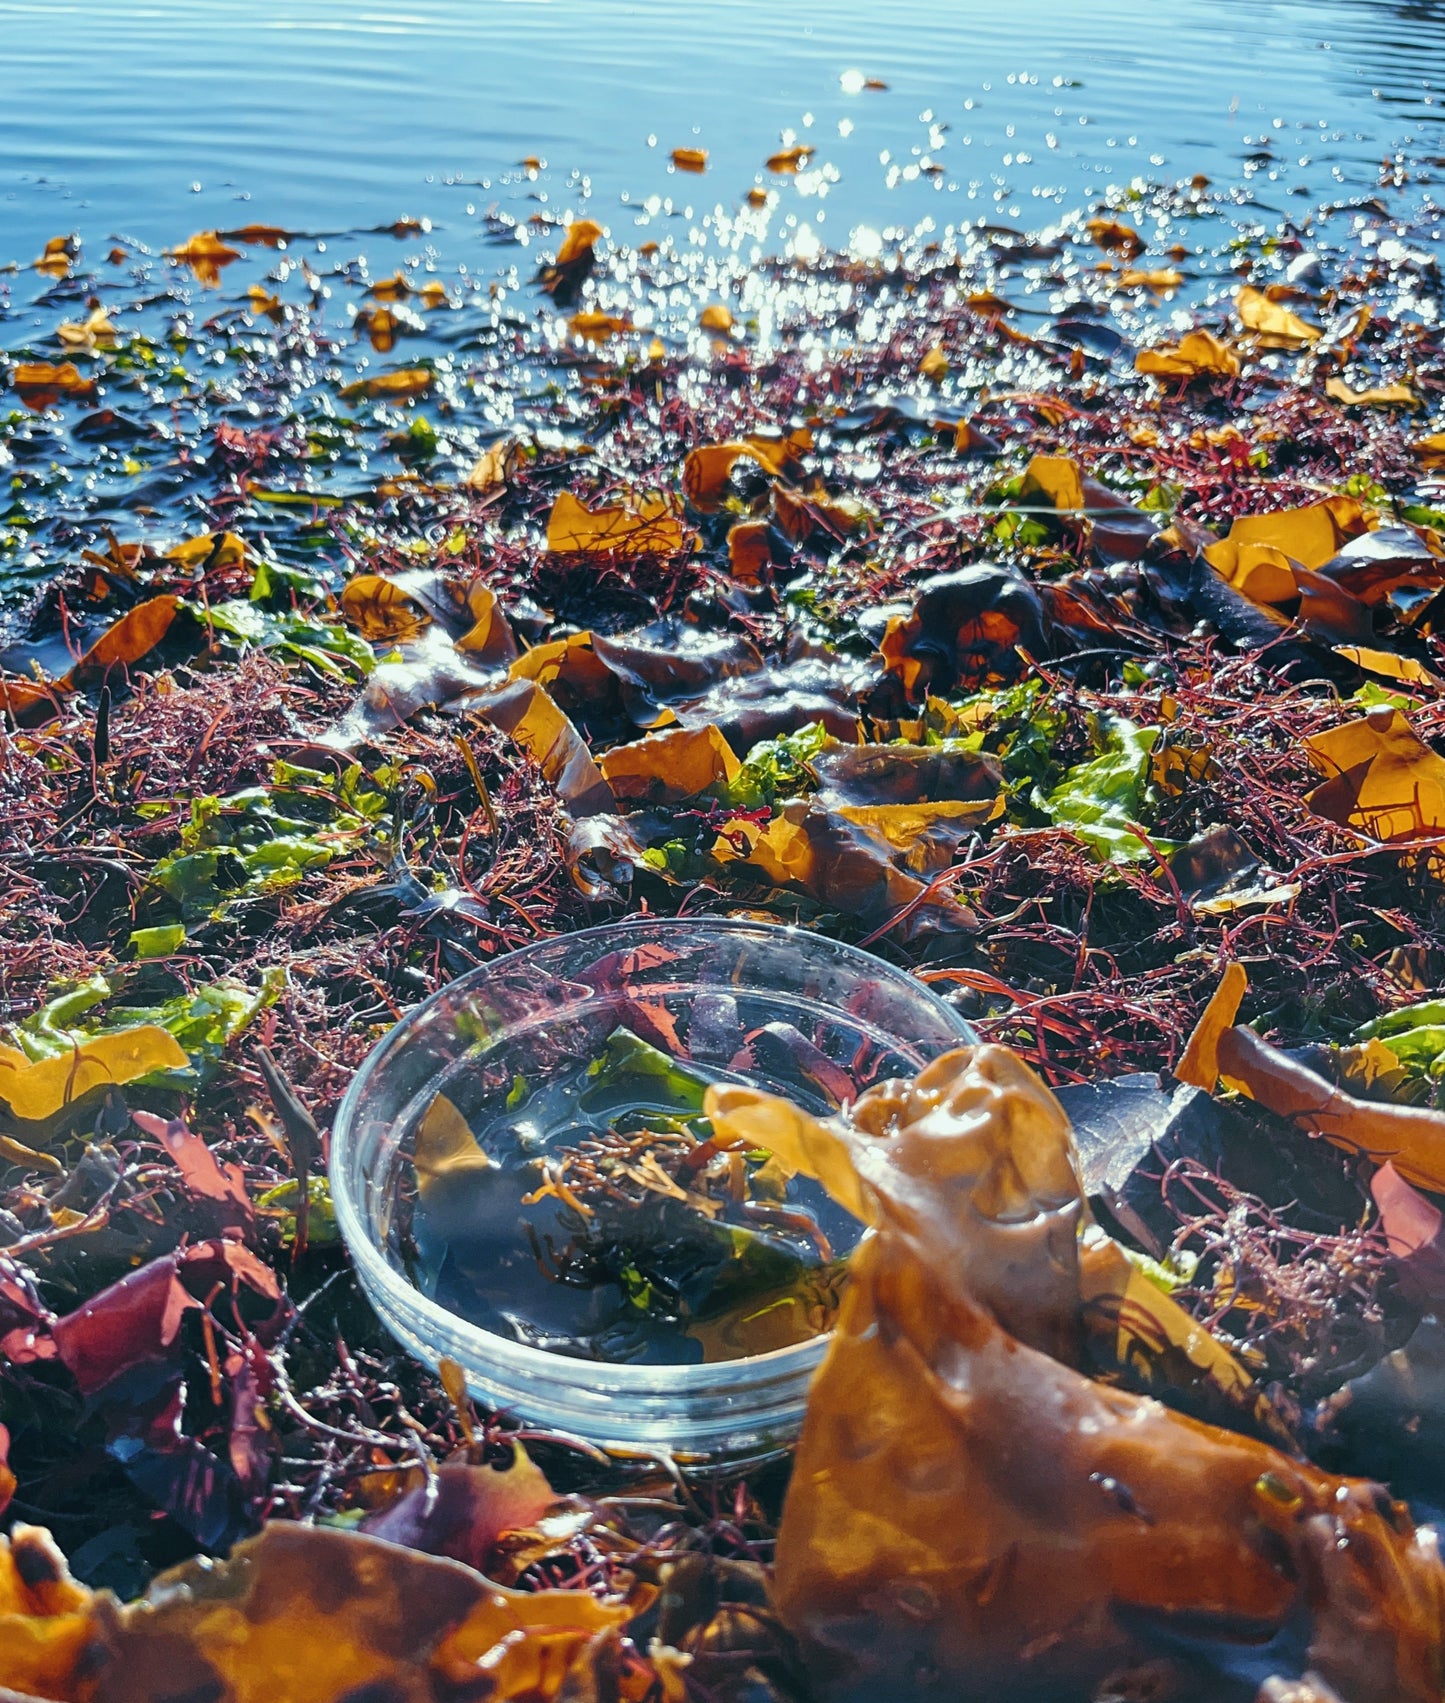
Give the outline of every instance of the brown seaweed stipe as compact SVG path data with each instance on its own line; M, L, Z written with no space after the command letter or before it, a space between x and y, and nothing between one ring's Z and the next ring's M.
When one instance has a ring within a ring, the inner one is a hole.
M1169 1679L1171 1630L1218 1652L1264 1642L1306 1614L1309 1671L1351 1703L1434 1703L1442 1685L1445 1579L1432 1528L1421 1528L1376 1485L1331 1476L1254 1440L1181 1417L1157 1402L1095 1383L1068 1361L1081 1318L1074 1231L1081 1205L1069 1124L1049 1092L1006 1051L988 1046L947 1054L909 1084L889 1084L862 1097L849 1120L821 1124L754 1090L713 1089L708 1108L722 1138L774 1141L786 1162L806 1168L874 1227L855 1257L833 1347L816 1381L779 1534L776 1595L781 1615L810 1650L832 1698L952 1696L977 1699L1126 1695L1152 1670L1156 1697L1197 1695L1184 1669ZM1013 1284L995 1282L1011 1263Z

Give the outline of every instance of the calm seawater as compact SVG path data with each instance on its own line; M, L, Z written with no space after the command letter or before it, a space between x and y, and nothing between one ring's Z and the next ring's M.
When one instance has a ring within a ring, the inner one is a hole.
M629 204L672 198L680 215L736 200L761 174L766 156L793 138L816 146L813 170L787 185L781 219L808 219L825 242L842 243L851 224L953 223L984 216L1037 224L1137 176L1246 180L1261 208L1287 217L1295 196L1325 197L1373 182L1385 152L1402 145L1427 155L1445 147L1445 2L1432 0L818 0L401 0L395 9L359 0L0 0L0 262L31 260L48 237L73 229L94 244L118 233L146 245L172 244L195 229L263 221L323 232L426 216L438 252L456 261L487 207L572 209L586 202L621 234ZM674 175L667 154L689 144L711 151L706 178ZM887 81L886 91L858 90L852 72ZM516 168L527 155L547 162L534 176Z

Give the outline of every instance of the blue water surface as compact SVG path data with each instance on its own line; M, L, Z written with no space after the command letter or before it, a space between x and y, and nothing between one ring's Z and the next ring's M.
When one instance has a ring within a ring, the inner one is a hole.
M47 238L73 229L93 243L117 235L158 247L204 227L267 221L315 231L429 217L441 252L458 250L487 206L599 207L611 223L650 197L681 215L739 198L779 147L799 140L817 147L809 169L787 185L778 228L807 219L824 241L840 241L853 225L996 217L1032 225L1136 177L1247 178L1264 209L1287 216L1294 198L1368 186L1395 149L1436 150L1445 88L1445 4L1432 0L888 0L401 0L395 9L363 0L0 0L0 262L30 260ZM672 172L671 149L705 146L711 167L701 179Z

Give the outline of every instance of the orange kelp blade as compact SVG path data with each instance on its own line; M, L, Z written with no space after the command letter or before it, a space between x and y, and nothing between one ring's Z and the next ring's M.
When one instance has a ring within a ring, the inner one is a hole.
M814 1383L778 1539L776 1598L828 1700L916 1699L948 1693L986 1702L1105 1694L1104 1689L1169 1678L1176 1631L1208 1662L1211 1627L1221 1655L1306 1618L1314 1669L1338 1694L1437 1703L1445 1612L1445 1578L1433 1537L1373 1486L1330 1476L1252 1439L1183 1418L1158 1403L1092 1381L1069 1364L1078 1297L1078 1184L1066 1118L1036 1077L1001 1048L983 1047L946 1054L912 1081L881 1084L856 1103L850 1123L819 1121L748 1089L711 1089L706 1107L718 1139L774 1146L788 1166L813 1169L834 1196L875 1226L856 1252L832 1344Z

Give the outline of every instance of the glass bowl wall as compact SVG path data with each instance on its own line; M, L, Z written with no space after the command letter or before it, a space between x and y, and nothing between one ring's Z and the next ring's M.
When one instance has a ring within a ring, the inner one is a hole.
M737 1038L780 1023L801 1034L829 1063L801 1077L787 1047L754 1047L745 1079L823 1111L889 1077L913 1074L938 1054L975 1038L959 1015L910 976L865 953L804 930L735 920L640 919L546 940L470 973L426 1001L389 1032L360 1069L338 1113L331 1142L330 1178L337 1219L363 1288L388 1329L410 1352L433 1367L445 1356L461 1364L472 1392L486 1406L619 1452L669 1450L679 1458L719 1462L757 1458L787 1446L800 1429L810 1379L826 1348L826 1336L744 1359L677 1365L616 1364L569 1358L480 1328L423 1295L388 1253L399 1166L406 1165L408 1135L441 1091L504 1094L519 1075L536 1082L594 1055L618 1027L631 1027L680 1058L715 1071L726 1067Z

